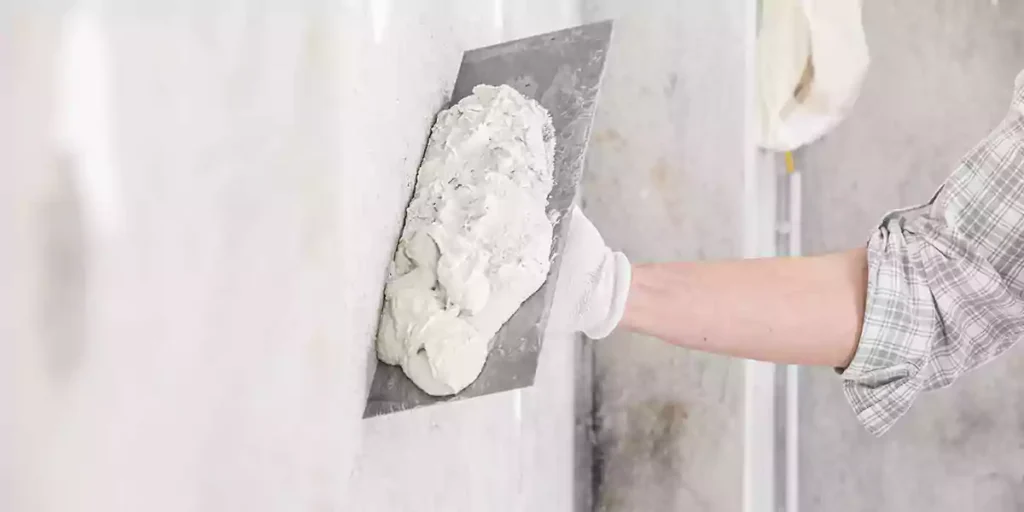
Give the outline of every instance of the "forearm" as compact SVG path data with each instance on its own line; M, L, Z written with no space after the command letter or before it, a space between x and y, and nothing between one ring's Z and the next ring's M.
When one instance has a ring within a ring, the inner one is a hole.
M816 257L638 265L633 267L630 290L621 327L654 336L681 346L703 351L774 362L844 367L851 360L856 349L864 313L867 278L866 250L860 249Z

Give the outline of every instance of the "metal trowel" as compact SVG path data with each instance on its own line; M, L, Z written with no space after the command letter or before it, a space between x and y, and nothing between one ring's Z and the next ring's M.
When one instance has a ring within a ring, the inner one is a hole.
M377 361L363 418L521 388L533 384L546 325L560 265L560 256L568 223L563 222L577 194L612 28L612 21L605 21L468 51L464 54L451 101L452 105L470 94L474 86L508 84L526 96L537 100L551 115L556 135L554 163L554 182L548 205L549 216L557 221L554 230L551 270L545 284L526 301L492 339L489 355L479 377L459 394L448 397L435 397L422 392L400 369Z

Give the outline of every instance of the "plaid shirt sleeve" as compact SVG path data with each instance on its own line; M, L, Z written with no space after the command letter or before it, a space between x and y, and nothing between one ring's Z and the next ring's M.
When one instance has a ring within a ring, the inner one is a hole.
M1024 71L1018 76L1010 113L990 135L967 154L933 199L923 206L894 211L885 216L868 243L868 283L866 309L860 342L851 364L842 372L844 391L859 420L876 436L885 433L910 407L920 392L948 386L964 373L989 361L1011 347L1024 333Z

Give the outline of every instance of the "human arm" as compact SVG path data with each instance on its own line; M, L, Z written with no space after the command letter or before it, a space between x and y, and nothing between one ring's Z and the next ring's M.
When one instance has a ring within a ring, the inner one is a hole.
M803 266L816 259L820 264L840 255L804 259L711 263L676 263L645 266L614 265L615 272L600 275L637 275L634 284L594 290L621 290L629 300L603 301L601 293L583 292L585 319L604 316L603 325L619 325L651 334L685 347L773 361L827 364L839 367L844 391L858 419L874 434L885 433L912 405L921 392L948 386L970 371L1004 353L1024 337L1024 76L1021 72L1008 115L999 126L968 153L932 199L920 206L896 210L886 215L871 234L865 250L846 254L856 265ZM853 295L843 290L851 281L832 281L847 272L859 273L865 286ZM612 251L591 236L587 253ZM825 317L800 316L793 304L800 303ZM863 310L851 315L850 304L862 304ZM843 297L862 297L855 302L833 301ZM588 220L577 223L586 229Z
M629 285L583 287L576 293L581 329L596 338L607 334L614 325L654 335L684 347L773 361L827 364L840 368L843 390L858 419L874 434L882 434L909 410L921 392L949 386L961 376L1003 354L1024 337L1024 71L1017 78L1009 112L1002 122L967 154L931 200L922 205L889 212L871 234L864 250L805 259L709 263L676 263L630 266L623 258L605 258L602 273L588 273L586 265L576 265L589 280L630 275ZM565 252L569 260L590 261L575 254L613 254L584 216L569 232L592 233L581 237ZM801 308L821 316L800 315Z
M563 266L568 273L559 284L560 296L569 295L578 329L593 338L605 338L615 327L654 336L682 347L714 353L782 363L845 366L853 356L862 323L867 275L866 257L864 249L807 258L777 258L708 262L679 262L630 265L624 256L609 249L596 229L579 209L573 211Z
M653 336L680 346L703 351L771 362L845 367L851 360L856 349L863 320L867 277L866 250L859 249L820 256L800 258L776 258L713 262L682 262L633 265L629 294L620 327Z

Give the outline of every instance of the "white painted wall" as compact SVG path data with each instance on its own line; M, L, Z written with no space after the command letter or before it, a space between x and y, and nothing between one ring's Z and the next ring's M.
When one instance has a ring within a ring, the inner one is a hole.
M65 11L32 9L0 16L0 33L15 44L0 45L0 294L0 372L0 404L13 403L0 422L0 510L568 510L572 499L572 340L562 335L549 338L535 389L366 421L361 420L382 283L429 126L451 90L463 50L576 23L575 2L427 2L370 1L257 3L191 1L144 8L125 2L83 0Z

